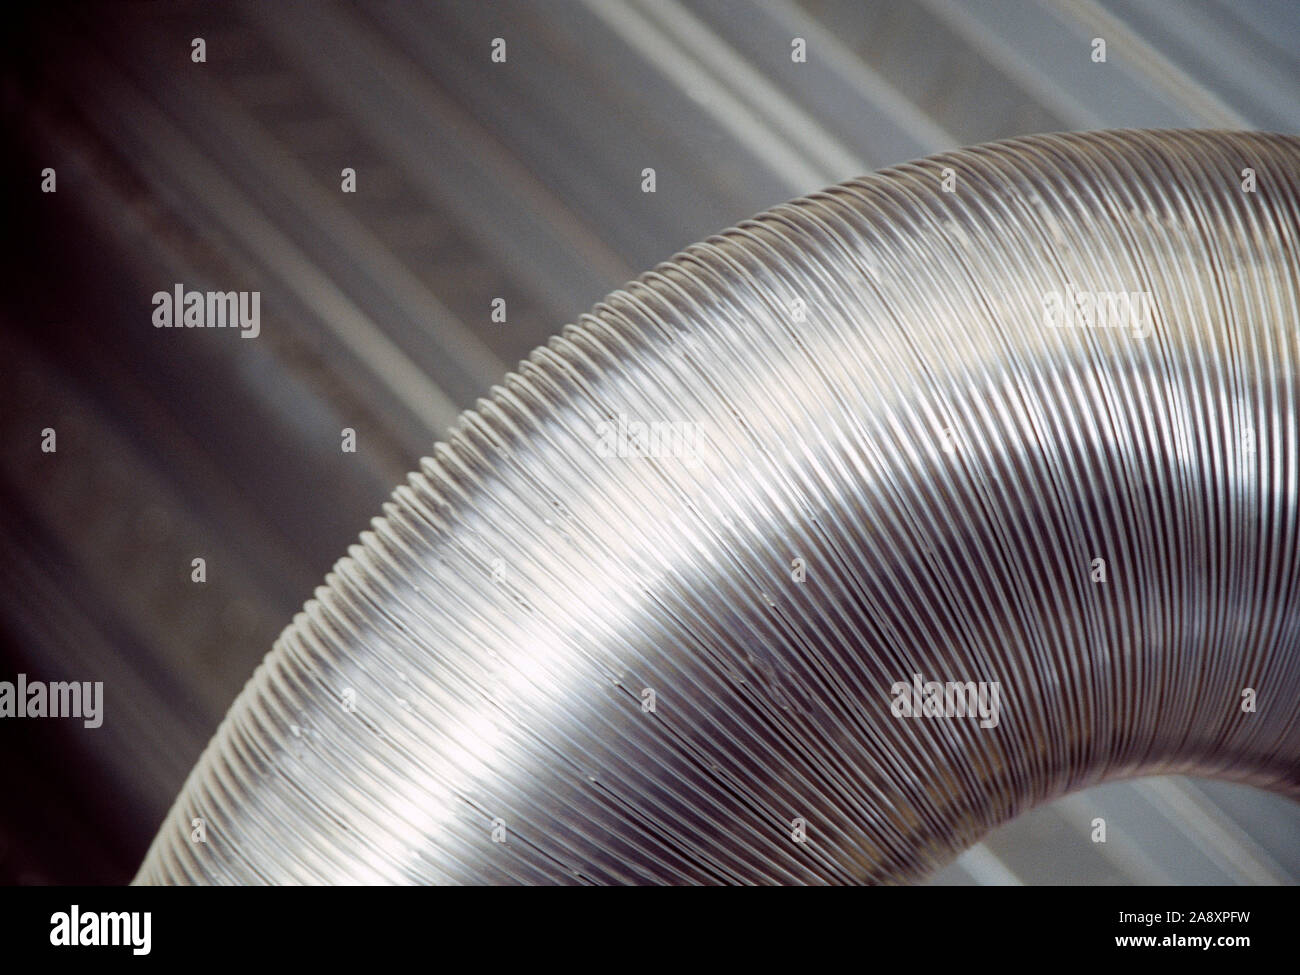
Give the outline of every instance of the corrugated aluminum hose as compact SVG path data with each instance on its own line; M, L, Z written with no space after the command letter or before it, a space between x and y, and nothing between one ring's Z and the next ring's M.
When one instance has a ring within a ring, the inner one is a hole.
M1300 797L1300 627L1297 388L1300 353L1300 139L1259 133L1125 131L1028 137L947 153L864 177L776 208L687 250L613 294L523 363L425 459L287 630L242 693L176 801L137 878L138 882L843 883L916 881L1030 806L1103 780L1173 772L1236 780Z

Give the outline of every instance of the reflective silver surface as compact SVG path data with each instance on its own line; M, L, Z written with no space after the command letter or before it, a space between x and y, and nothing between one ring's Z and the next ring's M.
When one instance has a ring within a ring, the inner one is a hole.
M916 880L1030 805L1101 780L1170 771L1226 778L1300 795L1300 660L1296 640L1296 393L1300 140L1277 136L1180 132L1040 136L932 157L780 207L684 253L615 294L535 354L437 448L276 645L188 781L140 873L140 881L858 882ZM901 718L891 713L892 686L921 679L997 683L1003 696L995 727L970 718ZM1149 294L1153 316L1134 327L1051 327L1043 313L1050 292ZM660 424L651 457L618 456L639 423Z

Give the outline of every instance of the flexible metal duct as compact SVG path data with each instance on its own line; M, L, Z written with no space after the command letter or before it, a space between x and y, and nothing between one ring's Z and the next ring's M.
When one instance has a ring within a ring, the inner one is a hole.
M284 634L235 704L164 824L137 879L148 882L854 882L916 880L1030 805L1101 780L1171 771L1226 778L1300 795L1297 425L1300 139L1242 132L1113 132L1032 137L962 150L888 170L777 208L688 250L614 294L529 359L422 464ZM935 697L929 683L972 682L983 695ZM947 710L909 716L913 700Z

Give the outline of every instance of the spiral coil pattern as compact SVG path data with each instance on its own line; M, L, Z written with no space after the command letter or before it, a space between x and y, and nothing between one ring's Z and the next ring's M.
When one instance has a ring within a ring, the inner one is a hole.
M780 206L687 250L609 297L524 362L422 462L279 640L235 704L166 820L137 879L144 882L856 883L916 880L1030 805L1106 779L1173 771L1232 779L1300 796L1300 612L1296 404L1300 337L1300 139L1265 134L1131 131L1030 137L929 157ZM997 716L902 714L909 688L932 681L997 685Z

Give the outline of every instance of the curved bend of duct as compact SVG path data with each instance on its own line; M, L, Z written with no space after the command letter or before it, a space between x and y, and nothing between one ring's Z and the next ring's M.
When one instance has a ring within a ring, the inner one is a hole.
M351 882L843 883L915 881L1026 808L1101 780L1174 772L1229 779L1300 796L1300 564L1297 401L1300 354L1300 139L1265 134L1127 131L1022 138L926 158L780 206L689 249L610 296L523 363L422 462L288 628L235 703L170 812L137 878L141 882Z

